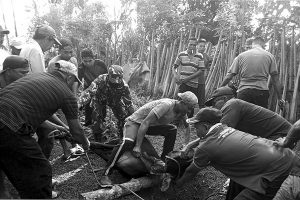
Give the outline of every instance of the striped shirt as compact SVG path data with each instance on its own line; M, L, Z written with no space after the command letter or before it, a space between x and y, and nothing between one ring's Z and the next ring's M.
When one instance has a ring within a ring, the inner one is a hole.
M199 80L202 82L204 82L201 80L204 80L204 73L205 68L204 63L203 56L201 53L197 53L193 55L189 55L187 51L182 51L184 52L179 53L175 61L175 65L181 66L180 73L180 79L184 79L192 75L199 71L197 70L202 70L203 72L199 76L201 77L197 77L191 80L186 83L185 84L191 87L197 88Z
M28 75L10 84L1 90L0 91L0 122L5 125L13 131L16 132L24 125L30 126L34 129L46 120L50 118L58 109L62 109L67 119L78 119L78 108L76 98L72 92L65 83L60 80L60 79L49 73L37 73L35 74Z

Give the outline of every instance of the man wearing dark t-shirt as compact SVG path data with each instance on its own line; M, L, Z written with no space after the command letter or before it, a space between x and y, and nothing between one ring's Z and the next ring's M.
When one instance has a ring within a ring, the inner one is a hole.
M95 60L94 55L91 49L83 49L81 53L82 63L81 62L78 68L78 76L80 80L84 79L84 87L83 85L84 90L88 88L90 85L99 75L108 73L108 70L106 65L102 60L96 59ZM92 111L93 111L89 104L86 104L85 109L85 124L86 126L92 124Z
M240 54L235 58L228 72L221 85L221 86L225 86L231 81L234 76L238 75L240 80L237 93L237 98L241 99L246 101L263 107L268 109L268 100L269 96L268 79L270 75L271 81L274 86L275 92L277 96L279 106L282 107L285 101L282 99L282 95L280 82L278 76L278 70L277 70L275 57L270 53L263 49L264 45L264 40L260 37L256 37L252 42L252 49L251 49Z
M89 146L89 142L83 133L83 129L79 122L77 101L71 89L74 82L79 81L74 69L65 68L62 66L54 70L51 74L45 73L39 73L26 76L10 84L0 91L0 165L10 181L17 190L21 198L27 199L32 198L39 199L44 198L51 199L51 185L52 171L50 163L42 152L37 142L32 136L38 126L47 126L45 120L49 119L59 109L61 108L67 119L71 135L75 141L83 145L83 149L87 150Z
M228 126L253 135L273 140L275 140L281 137L285 137L290 129L291 125L288 121L279 115L267 109L253 104L242 100L233 98L234 97L234 93L232 89L228 87L221 87L214 91L211 97L206 101L205 106L212 106L221 110L223 114L221 121L221 123L228 125ZM237 184L230 180L230 182L228 190L226 200L230 200L234 198L243 188L243 187Z
M181 186L194 177L201 170L210 165L244 187L235 199L264 200L272 200L282 183L289 174L292 168L299 168L300 160L292 150L279 148L275 147L273 141L246 133L227 126L219 122L222 116L222 112L214 108L203 108L194 117L187 120L188 124L193 124L196 129L199 138L189 144L191 148L196 147L192 163L186 170L182 177L176 181L177 185Z

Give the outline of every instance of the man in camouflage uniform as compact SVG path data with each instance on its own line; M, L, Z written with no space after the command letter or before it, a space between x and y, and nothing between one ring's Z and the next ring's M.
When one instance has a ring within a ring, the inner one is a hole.
M101 142L102 138L102 134L105 128L104 125L106 114L106 109L102 109L108 105L112 110L114 115L118 121L119 136L122 138L123 136L123 129L125 118L131 115L134 111L131 99L129 88L125 82L123 78L123 70L121 66L116 65L112 65L109 69L107 74L103 74L97 77L86 90L84 90L79 99L79 106L81 107L88 103L90 99L91 101L90 105L93 109L93 115L92 113L93 121L92 130L95 140Z

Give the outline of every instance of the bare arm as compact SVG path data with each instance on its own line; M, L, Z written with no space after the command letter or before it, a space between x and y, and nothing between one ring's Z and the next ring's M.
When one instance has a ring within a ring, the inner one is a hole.
M205 70L200 70L202 69L199 70L195 73L187 77L183 80L183 83L187 82L195 78L199 77L200 74L205 72L203 71Z
M68 124L70 129L70 132L74 140L80 144L82 144L82 147L85 149L83 150L88 150L90 142L89 141L85 136L84 133L84 131L81 125L80 124L79 119L71 119L73 120L68 120Z
M53 114L49 119L50 121L61 126L66 127L64 128L69 129L69 127L63 122L62 122L56 114Z
M205 168L203 167L204 168L199 168L193 163L191 163L185 171L181 178L180 178L176 181L176 185L179 187L183 186L186 183L190 181L194 178L197 173L203 169Z
M228 73L225 77L221 85L221 87L226 86L232 79L235 75L234 73Z
M135 156L139 156L141 152L141 146L145 135L149 127L151 122L153 122L157 120L157 116L155 115L153 111L151 111L148 115L143 121L140 126L138 130L136 142L136 144L133 150L133 152L137 155Z
M293 124L286 137L283 143L283 147L294 148L294 147L299 139L300 139L300 120L299 120Z
M176 64L174 64L172 68L172 72L175 79L177 80L179 75L178 74L177 70L179 66Z
M44 128L56 130L55 129L62 131L66 131L69 129L63 126L58 125L47 120L43 122L40 126Z
M275 75L271 75L271 79L272 83L274 86L275 92L277 96L277 97L280 101L282 98L281 85L279 79L279 75L277 74L273 74Z
M190 142L181 150L184 151L188 151L192 148L194 148L199 145L200 139L201 138L197 138L197 139Z

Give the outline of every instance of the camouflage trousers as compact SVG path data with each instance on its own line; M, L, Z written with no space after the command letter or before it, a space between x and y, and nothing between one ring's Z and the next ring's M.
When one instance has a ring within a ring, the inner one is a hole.
M95 141L99 142L103 142L104 138L105 140L103 133L106 129L105 123L105 119L107 112L106 105L108 104L94 104L93 106L92 119L93 123L91 127L92 131ZM123 105L108 105L111 109L114 115L118 122L117 121L118 135L121 140L123 137L123 128L125 121L125 120L128 116L132 114L132 112Z

